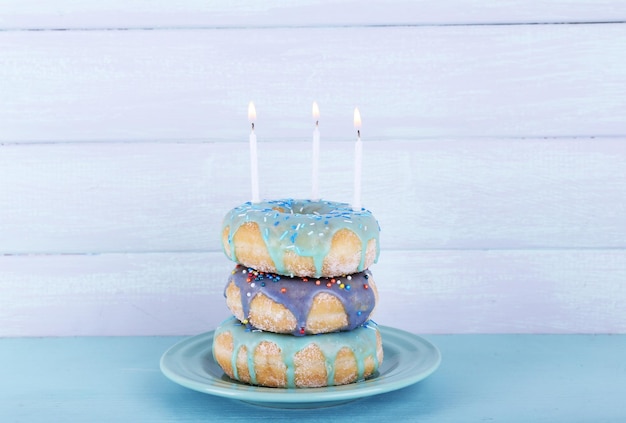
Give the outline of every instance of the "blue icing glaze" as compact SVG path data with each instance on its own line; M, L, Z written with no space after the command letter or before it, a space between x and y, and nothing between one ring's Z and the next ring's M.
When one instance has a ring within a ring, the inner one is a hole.
M348 319L348 324L339 330L352 330L362 325L370 316L375 306L376 299L372 279L372 273L368 270L343 277L325 278L279 277L273 274L260 272L241 266L237 265L231 274L226 287L232 282L240 289L244 319L249 319L251 302L257 295L261 293L275 302L283 305L296 317L297 325L291 335L301 336L310 333L306 327L307 316L315 296L321 293L325 293L335 296L342 304Z
M357 271L363 271L368 243L371 239L376 241L376 262L379 254L379 224L371 212L365 209L353 210L349 204L322 200L317 201L290 199L264 201L259 203L245 203L231 210L224 218L222 229L229 227L228 240L231 260L238 262L233 237L241 225L250 222L256 223L260 228L263 240L276 269L276 273L287 275L291 273L284 267L284 254L289 251L304 257L312 257L316 272L314 276L321 276L324 259L330 250L333 237L340 229L347 229L356 234L361 241L361 256Z
M373 373L377 371L380 364L377 355L377 339L378 329L376 324L371 321L351 331L299 337L249 330L234 317L230 317L221 324L215 331L215 339L223 333L230 332L232 336L234 346L231 361L235 379L239 379L236 363L238 353L242 347L246 347L247 353L246 359L252 385L258 383L254 369L254 352L261 342L267 341L275 343L281 349L281 358L286 367L287 388L295 388L295 365L294 360L296 353L311 344L316 344L323 354L327 371L327 385L334 385L335 370L334 366L337 355L342 348L347 347L353 352L357 363L357 380L363 380L365 376L365 360L370 356L375 363Z

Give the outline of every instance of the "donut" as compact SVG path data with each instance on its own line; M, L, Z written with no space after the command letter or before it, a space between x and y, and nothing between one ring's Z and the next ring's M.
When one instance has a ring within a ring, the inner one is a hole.
M224 291L227 306L235 317L252 328L277 333L287 333L298 336L352 330L366 322L371 316L377 302L377 289L369 270L342 277L326 278L289 277L263 272L237 265L231 273Z
M304 277L331 277L356 273L364 270L377 261L379 253L379 224L370 211L363 209L354 211L349 204L326 201L284 199L254 203L248 202L231 210L224 218L222 226L222 243L225 254L233 261L263 272Z
M299 337L288 335L249 330L234 317L230 317L217 328L214 334L212 350L215 361L230 378L247 384L278 388L296 388L317 387L348 384L374 376L383 360L382 343L380 333L375 323L371 322L351 331Z

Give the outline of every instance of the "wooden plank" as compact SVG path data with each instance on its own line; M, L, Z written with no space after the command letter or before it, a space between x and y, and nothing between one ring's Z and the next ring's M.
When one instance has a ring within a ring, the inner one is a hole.
M626 300L626 250L566 250L536 251L510 250L499 251L384 251L379 262L372 269L379 290L380 300L374 319L379 323L419 333L622 333L626 331L626 316L623 311ZM45 256L0 256L0 336L145 335L192 334L211 330L229 315L222 293L232 266L222 253L157 253Z
M512 143L507 140L484 140L413 143L409 142L371 143L365 147L365 165L368 170L364 180L364 202L381 221L383 246L394 249L427 248L624 247L626 177L622 171L626 163L622 139L597 140L538 140ZM214 235L219 233L223 214L248 199L249 179L247 172L232 171L246 168L247 154L238 154L242 148L236 144L183 144L97 145L80 146L59 145L24 148L13 146L5 164L9 182L3 207L5 228L16 235L3 237L6 252L140 251L218 249ZM307 197L310 182L307 143L263 143L261 153L262 193L266 198ZM351 165L339 166L329 160L321 164L323 195L338 201L351 201ZM327 143L321 158L351 156L350 143Z
M446 137L504 137L617 136L626 134L626 61L620 59L626 48L626 24L602 25L490 26L458 27L388 27L249 30L0 32L0 86L4 107L0 108L0 143L67 141L240 140L248 136L247 105L252 98L257 104L259 136L270 140L303 139L311 132L311 102L319 101L324 139L353 140L352 111L358 105L362 111L364 136L369 139L426 139Z
M461 249L562 248L625 248L626 232L626 139L483 139L400 141L365 141L364 156L363 204L374 212L381 225L381 244L384 249ZM91 144L52 144L6 145L0 147L0 254L190 251L220 251L219 234L225 212L250 199L247 143L95 143ZM310 141L272 142L259 138L261 197L266 198L309 198L311 182ZM351 203L353 142L326 142L322 137L321 192L324 198Z
M239 2L190 0L173 2L167 1L136 0L132 1L110 0L95 2L78 2L70 0L58 0L42 3L35 0L15 0L3 2L3 9L0 15L0 28L10 29L77 28L143 28L166 27L229 27L382 25L429 25L450 24L591 22L625 20L626 1L618 0L576 1L566 0L546 2L518 0L492 3L476 0L419 1L395 0L359 2L351 0L303 0L295 4L278 0L265 1L261 4L246 4Z

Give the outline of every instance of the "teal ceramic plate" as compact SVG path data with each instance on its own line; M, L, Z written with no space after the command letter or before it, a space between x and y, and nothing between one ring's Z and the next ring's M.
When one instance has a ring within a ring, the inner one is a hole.
M426 340L414 334L390 327L379 326L383 340L384 360L377 373L373 378L352 384L332 387L297 389L286 389L251 386L237 382L227 377L213 358L211 350L214 332L209 332L186 339L176 344L163 354L160 364L162 372L171 380L185 387L208 394L229 398L267 407L288 408L313 408L337 405L361 398L397 390L413 384L425 378L434 372L440 364L441 356L437 348Z

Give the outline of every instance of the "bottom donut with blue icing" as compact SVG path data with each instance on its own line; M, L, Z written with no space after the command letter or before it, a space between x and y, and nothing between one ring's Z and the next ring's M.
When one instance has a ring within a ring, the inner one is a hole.
M351 331L298 337L290 335L250 330L232 316L221 324L215 331L212 349L215 360L230 378L249 384L270 387L291 388L318 387L348 384L372 377L377 371L383 360L382 338L376 324L371 321Z

